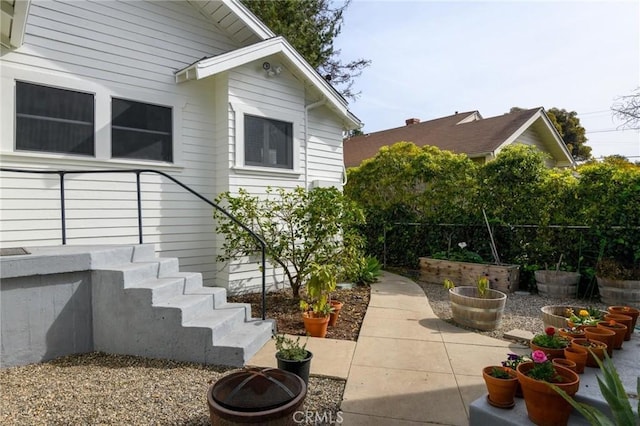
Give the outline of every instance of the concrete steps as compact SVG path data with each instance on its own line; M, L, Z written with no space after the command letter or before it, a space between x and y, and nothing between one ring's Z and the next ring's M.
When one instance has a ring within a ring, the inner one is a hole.
M120 262L111 265L103 255L92 272L94 348L100 351L221 365L242 366L270 339L275 326L272 320L263 321L252 318L250 304L227 303L225 288L203 287L201 274L180 272L178 260L171 258L156 258L152 245L134 246L129 261L120 263L126 257L121 253L111 255Z

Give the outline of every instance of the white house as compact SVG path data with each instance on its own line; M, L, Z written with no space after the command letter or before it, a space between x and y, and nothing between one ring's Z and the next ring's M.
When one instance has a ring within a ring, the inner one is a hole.
M2 0L1 107L0 160L3 168L50 170L98 170L153 169L169 174L209 199L224 191L246 188L253 193L262 193L267 185L287 188L343 183L342 131L359 127L361 122L348 110L347 103L282 37L277 37L237 0L185 1L48 1ZM206 284L228 287L259 285L256 269L229 271L214 261L221 238L214 231L211 207L161 176L146 173L141 176L144 243L153 243L161 256L179 258L182 269L202 273ZM66 235L68 245L109 244L132 244L138 242L135 174L73 174L65 177ZM60 178L56 175L29 175L1 172L1 243L2 247L49 246L61 244ZM269 269L269 280L282 281L275 270Z

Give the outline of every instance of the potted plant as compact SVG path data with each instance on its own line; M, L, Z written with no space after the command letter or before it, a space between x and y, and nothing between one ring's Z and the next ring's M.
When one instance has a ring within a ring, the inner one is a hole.
M277 365L279 369L291 372L297 375L303 379L308 386L310 365L313 354L306 349L306 341L302 346L300 343L300 336L295 340L282 334L283 335L274 335L275 340Z
M518 382L516 371L507 367L501 366L488 366L483 369L483 376L488 392L488 403L499 408L510 408L514 406L515 402L514 398L516 393Z
M597 364L596 358L603 360L607 351L607 347L606 344L600 341L587 339L573 339L571 342L571 346L580 349L587 350L587 355L586 366L593 367L598 367L598 362Z
M331 312L330 293L335 290L337 282L336 273L336 267L332 265L315 263L311 265L310 277L307 284L306 291L308 300L301 300L300 305L303 312L303 319L307 333L313 337L325 337Z
M444 284L445 288L449 289L449 297L454 321L461 325L482 330L492 330L497 327L502 317L507 296L500 291L489 288L489 280L485 275L477 279L475 287L469 286L456 287L454 283L449 279L445 279Z
M628 329L626 325L619 323L614 320L609 320L607 321L601 321L597 323L597 327L607 329L612 331L615 333L615 337L613 340L613 349L621 349Z
M608 329L601 328L594 326L589 327L585 327L585 335L587 339L592 340L601 341L607 345L607 352L610 357L612 356L613 345L614 345L616 334L615 332Z
M559 328L557 329L557 333L561 336L566 338L570 340L574 338L584 338L585 336L585 332L583 328L581 327L565 327L563 328Z
M567 324L571 327L579 328L580 327L585 327L596 326L598 322L602 319L603 313L597 309L592 307L588 307L585 309L579 309L577 313L572 308L568 308L567 314L568 314Z
M588 354L587 349L583 347L570 345L564 349L564 358L573 361L575 364L575 370L578 374L582 374L586 365Z
M530 355L520 355L513 353L507 353L507 360L501 362L502 366L509 368L515 372L518 365L524 362L532 362ZM518 381L515 397L523 397L521 386Z
M516 369L519 381L523 391L528 416L531 421L538 425L566 425L573 407L547 384L552 383L566 392L566 394L572 396L578 391L579 383L579 377L577 373L564 367L554 366L550 360L543 351L537 350L532 352L532 361L519 364Z
M609 321L613 320L614 321L625 325L628 329L633 327L633 319L631 316L620 314L614 314L608 313L604 315L604 320ZM630 340L631 333L627 332L625 335L624 340Z
M631 333L632 333L636 325L638 318L640 315L640 310L629 306L608 306L607 311L611 314L616 314L628 316L632 317L632 321L631 328L628 328L626 335L624 340L630 340Z
M569 340L557 334L554 327L547 327L544 334L535 335L530 342L530 346L533 351L540 350L547 355L548 359L560 358L564 358L564 349L571 344Z

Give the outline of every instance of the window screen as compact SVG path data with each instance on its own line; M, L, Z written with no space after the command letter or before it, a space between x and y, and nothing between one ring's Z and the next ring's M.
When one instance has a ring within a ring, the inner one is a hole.
M95 114L94 95L85 93L16 81L16 149L20 150L75 154L93 156L95 152L94 143L94 130Z
M245 115L245 164L247 165L293 169L293 152L292 123L248 115Z
M169 162L173 161L172 145L172 108L115 98L112 101L112 156L118 158L126 158L152 160Z

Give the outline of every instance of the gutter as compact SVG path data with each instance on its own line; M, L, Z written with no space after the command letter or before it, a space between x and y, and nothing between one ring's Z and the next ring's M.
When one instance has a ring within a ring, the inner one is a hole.
M321 100L310 104L304 107L304 123L305 145L305 169L304 180L305 190L309 190L308 183L309 185L309 165L308 161L309 155L309 143L308 116L308 112L312 109L314 109L323 105L327 102L326 98Z

